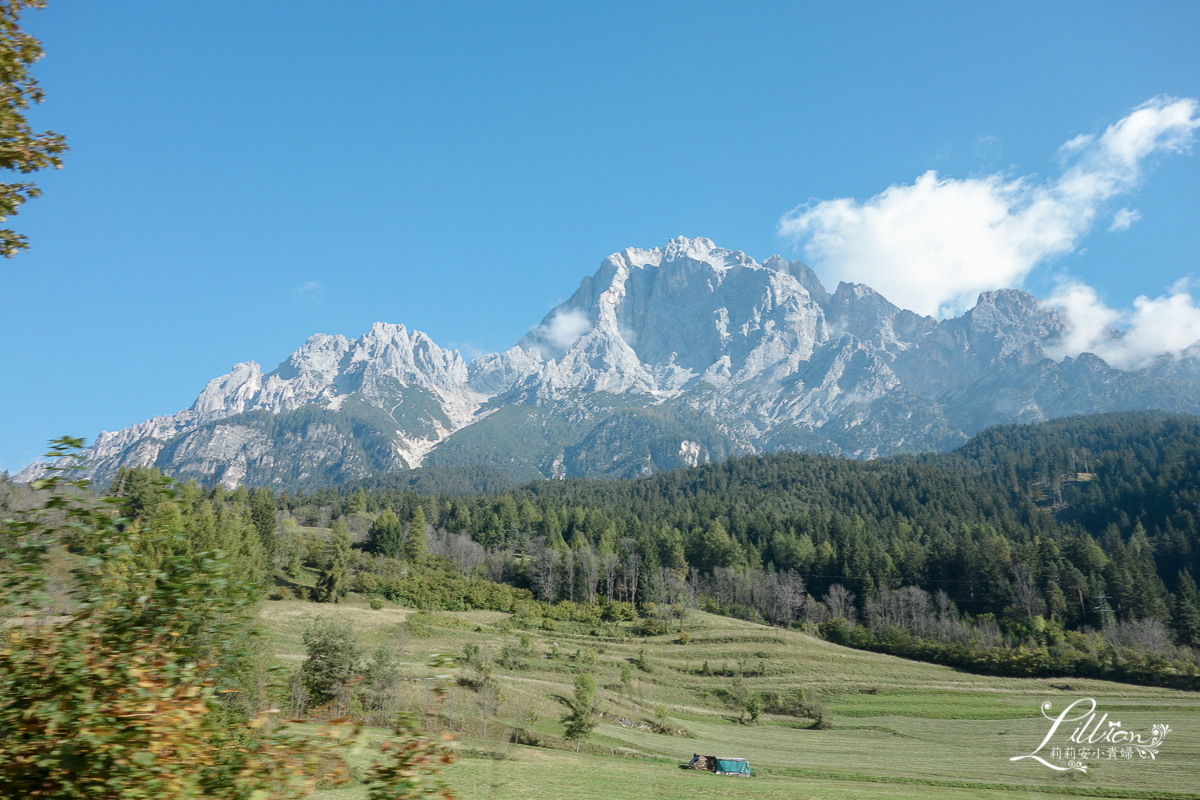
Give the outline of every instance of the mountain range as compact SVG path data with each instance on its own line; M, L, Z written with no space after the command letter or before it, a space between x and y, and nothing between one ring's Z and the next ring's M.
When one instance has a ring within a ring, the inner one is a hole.
M807 265L775 255L760 264L744 253L718 247L708 239L677 237L662 247L616 252L512 348L470 361L404 325L377 323L360 339L317 334L270 373L249 361L210 381L190 408L99 436L85 452L87 477L107 482L121 466L154 466L182 479L302 489L423 467L489 467L515 481L580 476L628 477L752 453L806 450L868 458L903 452L953 449L982 428L1001 423L1034 422L1076 414L1152 408L1200 413L1200 344L1134 372L1117 370L1092 353L1057 360L1049 356L1068 331L1068 320L1026 292L1010 289L982 293L972 310L944 321L899 308L866 285L842 283L831 294ZM29 481L42 469L34 464L15 478Z

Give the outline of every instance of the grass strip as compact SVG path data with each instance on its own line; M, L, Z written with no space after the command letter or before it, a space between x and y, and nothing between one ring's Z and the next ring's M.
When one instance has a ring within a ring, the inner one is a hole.
M843 773L835 773L789 768L770 767L753 770L756 774L865 783L877 783L932 786L937 787L1022 792L1034 791L1048 793L1090 797L1117 798L1124 800L1200 800L1200 794L1192 793L1162 792L1146 790L1127 790L1096 787L1052 786L1032 786L1024 784L1009 784L883 776Z

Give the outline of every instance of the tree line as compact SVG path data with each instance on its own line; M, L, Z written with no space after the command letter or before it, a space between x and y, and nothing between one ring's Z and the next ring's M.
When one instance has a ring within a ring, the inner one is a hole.
M1200 419L1145 412L1078 417L1032 426L1007 426L986 431L953 453L862 461L808 454L754 456L632 480L545 481L487 494L423 494L403 488L371 490L362 485L331 487L312 494L273 494L266 489L182 488L180 524L199 547L220 547L239 576L281 595L331 602L353 590L422 608L485 608L507 611L536 603L538 615L560 603L594 609L595 615L641 613L649 631L668 626L677 609L693 606L779 625L808 624L815 632L835 620L862 631L905 630L910 637L977 651L1059 648L1056 665L1095 672L1087 663L1108 659L1088 637L1159 659L1161 670L1192 671L1200 632L1200 596L1196 588ZM155 504L153 470L125 470L110 487L132 517ZM881 613L895 597L917 598L940 613ZM936 634L910 620L946 620ZM315 573L313 586L299 586L298 577Z
M1053 647L1069 634L1098 635L1111 644L1194 663L1188 652L1200 643L1197 506L1200 496L1200 419L1153 412L1132 412L1070 418L1031 426L1005 426L987 430L953 453L895 457L869 462L800 453L748 457L636 479L544 481L476 496L350 485L276 498L280 513L314 525L342 519L358 525L360 563L371 557L413 561L417 552L444 566L452 563L459 576L522 589L543 603L628 603L641 609L696 604L776 624L821 624L835 618L868 622L881 599L916 590L953 606L955 618L977 630L976 645ZM1095 648L1075 638L1070 649L1079 657Z

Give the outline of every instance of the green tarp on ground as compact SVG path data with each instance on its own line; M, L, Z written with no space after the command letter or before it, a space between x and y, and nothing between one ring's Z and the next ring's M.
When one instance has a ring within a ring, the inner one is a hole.
M745 759L725 759L718 757L716 760L716 767L715 771L719 774L732 774L750 776L750 769L748 763Z

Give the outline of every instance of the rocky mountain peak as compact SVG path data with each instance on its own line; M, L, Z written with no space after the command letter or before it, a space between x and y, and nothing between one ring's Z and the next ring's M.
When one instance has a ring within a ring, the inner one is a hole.
M291 380L300 376L307 376L325 383L331 382L338 373L341 361L351 346L351 341L340 335L315 334L288 357L273 373L283 380Z
M225 416L245 410L262 389L262 375L260 366L254 362L245 362L234 365L228 374L211 380L197 398L190 410L201 416L210 416L214 414Z
M641 474L740 452L814 449L863 457L952 447L983 426L1094 411L1157 407L1200 412L1200 342L1182 359L1159 359L1143 374L1124 373L1088 354L1059 363L1044 356L1066 327L1059 314L1018 289L984 292L973 310L944 322L899 308L869 286L842 282L831 295L808 265L773 255L760 264L743 252L722 248L705 238L676 237L660 247L614 252L564 301L507 351L479 356L468 366L459 355L401 324L376 323L359 339L320 334L311 337L274 370L265 374L256 362L241 363L208 383L189 409L98 437L89 454L91 475L103 481L120 466L157 464L173 474L225 482L288 485L341 480L429 463L445 465L491 464L522 478ZM249 410L277 415L271 426Z

